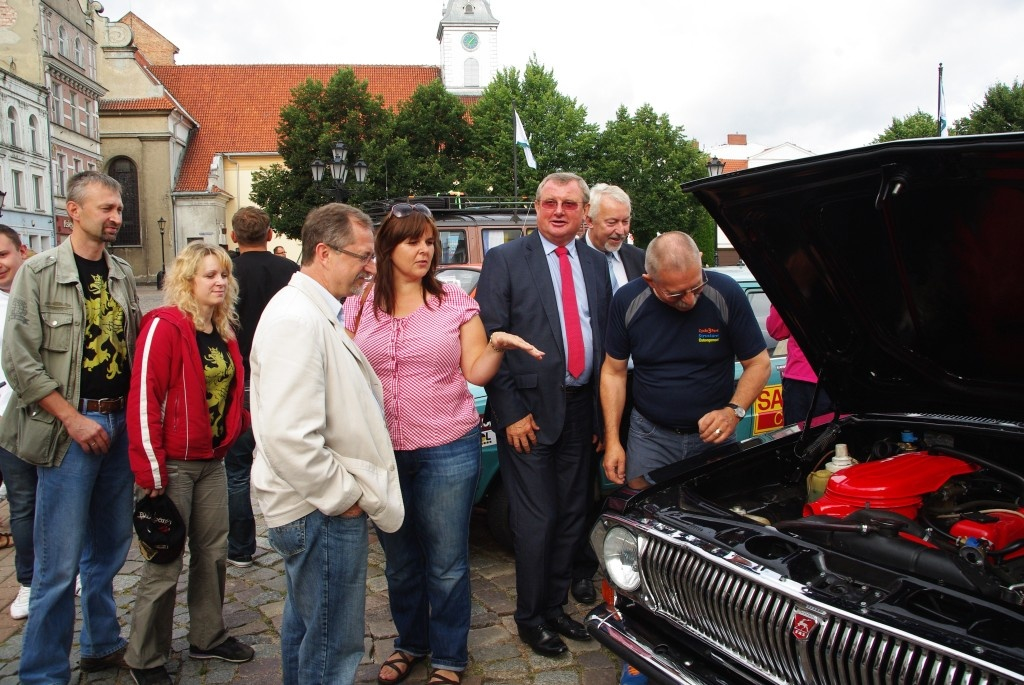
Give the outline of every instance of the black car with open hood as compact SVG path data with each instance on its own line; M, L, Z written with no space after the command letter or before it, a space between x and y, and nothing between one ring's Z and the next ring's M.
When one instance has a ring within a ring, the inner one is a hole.
M1024 303L1024 134L898 141L743 171L683 185L707 207L778 309L838 407L837 415L817 418L807 430L793 425L652 473L656 484L643 492L623 490L613 496L590 537L607 575L606 603L592 610L586 622L594 637L660 683L1024 683Z

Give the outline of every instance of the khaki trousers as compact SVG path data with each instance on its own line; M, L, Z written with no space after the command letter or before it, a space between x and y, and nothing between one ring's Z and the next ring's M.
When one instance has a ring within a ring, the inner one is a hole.
M187 598L189 617L189 644L208 651L228 639L222 612L225 590L228 520L226 475L222 459L189 461L168 460L167 467L169 484L166 493L174 503L185 522L189 555ZM125 660L132 669L146 669L165 665L171 648L174 611L178 579L183 567L183 556L170 564L156 564L145 561L134 605L130 638Z

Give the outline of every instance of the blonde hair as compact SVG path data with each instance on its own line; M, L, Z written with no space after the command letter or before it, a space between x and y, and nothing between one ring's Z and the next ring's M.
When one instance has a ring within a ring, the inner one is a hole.
M212 324L220 336L225 340L235 339L235 328L238 324L238 317L235 308L239 292L237 281L232 274L232 260L226 251L219 246L197 241L188 244L176 257L170 267L165 285L165 303L177 308L190 318L196 328L201 330L206 322L200 317L200 309L193 292L194 282L204 259L211 255L217 258L220 267L228 273L227 293L224 301L213 310Z

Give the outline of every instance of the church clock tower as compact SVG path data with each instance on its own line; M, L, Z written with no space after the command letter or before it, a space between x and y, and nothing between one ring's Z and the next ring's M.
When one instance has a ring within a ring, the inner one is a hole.
M447 90L456 95L480 95L496 74L498 61L497 50L497 35L498 21L493 17L488 0L448 0L448 4L438 29L437 37L440 43L442 79Z

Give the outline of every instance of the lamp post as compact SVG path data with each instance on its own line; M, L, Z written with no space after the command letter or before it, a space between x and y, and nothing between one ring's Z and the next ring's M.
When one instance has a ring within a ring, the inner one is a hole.
M2 216L2 209L5 201L6 195L7 193L4 191L0 191L0 216Z
M348 149L344 142L339 140L334 143L332 150L332 164L327 165L319 159L314 160L311 164L312 175L315 183L319 184L323 178L325 169L329 166L334 189L334 195L337 202L346 202L351 192L346 186L349 168L346 164ZM352 166L357 184L365 183L369 164L362 160L358 160Z
M166 221L163 217L160 217L157 222L161 239L160 238L161 254L161 269L157 275L157 286L158 290L162 290L165 273L165 261L164 240Z
M707 165L707 169L709 177L716 177L722 174L726 165L716 156L712 156ZM714 255L714 266L719 266L718 241L718 228L717 223L715 224L714 239L715 248Z

